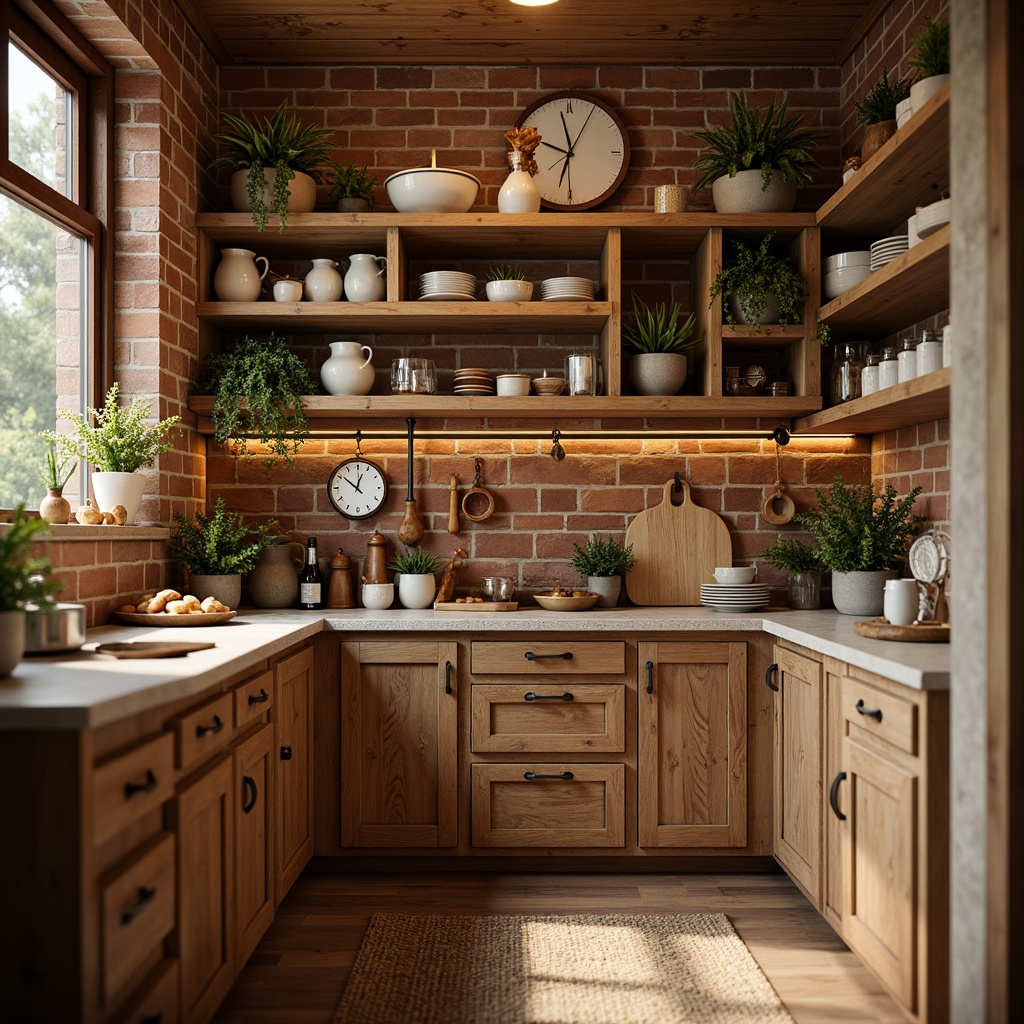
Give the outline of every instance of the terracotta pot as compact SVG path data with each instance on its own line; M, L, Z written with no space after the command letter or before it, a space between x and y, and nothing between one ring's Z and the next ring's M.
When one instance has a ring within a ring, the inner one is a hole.
M896 120L888 120L866 126L866 132L861 148L861 160L866 161L878 151L896 132Z
M310 175L296 171L294 177L289 183L289 196L287 207L289 214L312 212L316 202L316 182ZM243 169L233 172L231 180L231 192L232 204L237 212L252 212L246 189L247 170ZM276 168L264 168L265 185L264 192L264 200L269 212L273 199L273 187L277 173Z

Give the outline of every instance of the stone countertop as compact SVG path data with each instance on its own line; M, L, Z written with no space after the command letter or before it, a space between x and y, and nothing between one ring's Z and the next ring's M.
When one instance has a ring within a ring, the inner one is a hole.
M345 633L383 632L516 633L613 632L631 634L670 632L764 632L861 667L914 689L949 689L949 645L890 642L859 637L852 629L856 618L830 611L799 612L781 609L744 613L724 613L701 607L621 608L581 613L553 612L530 607L512 613L480 612L465 613L399 609L378 612L361 609L312 612L246 610L227 623L212 627L163 629L138 626L107 626L90 630L83 650L56 657L26 657L0 685L0 729L74 729L98 727L161 705L202 693L228 675L250 668L325 629ZM216 647L182 657L155 659L117 659L92 651L99 642L178 640L215 642Z

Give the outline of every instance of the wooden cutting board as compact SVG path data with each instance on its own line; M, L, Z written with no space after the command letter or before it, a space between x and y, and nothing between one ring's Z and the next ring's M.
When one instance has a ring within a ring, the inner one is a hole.
M697 506L691 500L689 483L682 481L683 497L681 504L673 506L671 497L674 480L665 484L662 503L638 514L626 531L625 544L633 547L637 565L625 576L627 595L633 603L643 606L693 606L701 604L700 585L710 579L707 572L715 566L732 566L732 545L728 528L723 520L711 510Z

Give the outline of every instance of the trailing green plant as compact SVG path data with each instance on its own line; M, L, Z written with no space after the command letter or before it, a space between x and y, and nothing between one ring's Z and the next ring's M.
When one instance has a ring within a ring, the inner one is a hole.
M692 311L686 320L680 323L681 307L678 301L669 309L665 303L649 306L639 301L635 293L632 297L635 324L623 326L622 336L640 353L677 353L701 343L704 337L691 338L696 324L696 314Z
M328 163L333 129L312 125L302 126L296 115L287 113L287 101L283 101L271 117L250 119L247 115L223 115L229 129L213 137L227 146L227 152L213 160L211 167L226 166L232 171L246 170L246 190L257 231L264 230L269 212L273 212L281 218L279 230L283 230L288 218L287 204L290 194L290 186L296 171L308 174L318 183L322 182L321 168ZM265 168L274 168L276 173L269 210L265 200Z
M916 81L942 74L948 74L950 70L950 25L948 17L934 22L929 16L917 34L912 37L911 42L916 54L907 61L917 72Z
M41 481L48 489L62 490L77 468L77 458L60 450L54 437L44 435L44 442L46 450L45 467L42 471L37 471Z
M178 530L167 543L168 554L185 566L193 575L235 575L251 571L261 550L273 542L271 524L246 525L238 513L227 510L223 498L219 496L215 502L212 517L198 510L191 521L180 512L172 514Z
M420 547L409 548L403 553L396 553L387 566L400 574L418 575L429 575L438 571L444 563L443 559L432 555Z
M907 79L899 79L890 83L887 70L884 66L882 76L861 101L855 101L855 108L859 118L866 126L896 119L896 105L909 98L911 82Z
M696 192L723 175L732 177L742 170L760 169L762 174L762 191L769 187L773 173L777 170L785 181L800 187L809 183L811 171L819 166L809 152L824 137L824 133L801 127L802 117L797 115L787 118L787 102L773 99L764 111L749 108L744 94L730 94L731 123L692 133L694 137L706 143L708 149L696 159L694 169L703 172L694 187Z
M329 164L331 169L327 175L328 192L331 199L335 201L343 198L364 199L372 210L375 202L375 188L378 183L377 177L370 173L366 166L357 169L352 161L346 167L335 161L330 159Z
M491 267L487 274L487 280L492 282L503 281L526 281L526 276L524 270L517 265L500 264Z
M580 575L588 577L613 577L631 571L635 565L636 559L632 545L624 547L619 541L609 536L603 539L597 535L590 536L582 549L574 540L570 564Z
M776 544L764 550L761 555L769 564L778 569L785 569L795 573L820 572L823 568L818 548L807 544L797 538L779 538Z
M58 417L72 422L72 432L68 434L51 431L41 432L48 445L52 443L57 459L84 459L101 472L132 472L152 464L159 455L173 447L173 442L164 439L169 430L181 420L179 416L169 417L155 424L145 424L151 410L149 399L138 395L129 406L119 406L119 384L115 381L106 393L103 408L87 410L87 418L72 410L58 409Z
M825 569L842 572L887 570L900 568L906 559L907 543L919 530L926 517L913 514L913 508L922 488L917 486L905 497L900 498L895 488L889 482L878 495L869 485L845 485L840 476L836 476L829 494L816 491L818 506L796 516L796 520L817 540L820 560Z
M755 333L761 333L767 293L773 294L777 300L779 312L779 324L783 327L801 322L804 301L808 293L804 282L788 258L773 255L769 249L773 235L769 234L763 238L755 252L740 240L732 240L733 260L717 274L711 288L709 306L721 295L723 299L723 314L726 321L733 326L738 322L729 304L724 299L735 294L744 321L753 327Z
M248 440L257 440L271 449L262 461L269 467L282 458L290 466L294 455L309 436L309 422L303 408L302 396L316 393L316 384L311 372L299 357L289 349L283 338L271 333L266 340L246 336L224 352L209 356L198 380L193 382L192 395L214 395L212 415L215 439L220 443L235 442L235 452L245 457L251 456Z
M46 581L40 578L53 570L48 559L31 555L31 548L38 536L48 530L49 524L42 520L29 517L25 512L24 502L15 507L9 526L0 531L0 612L14 611L23 608L26 603L41 603L62 587L59 583Z

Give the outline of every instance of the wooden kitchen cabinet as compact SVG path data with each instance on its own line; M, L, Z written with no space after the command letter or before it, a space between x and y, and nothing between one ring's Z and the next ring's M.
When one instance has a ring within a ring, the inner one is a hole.
M345 847L450 848L458 844L458 643L451 641L386 640L341 643L341 839Z

